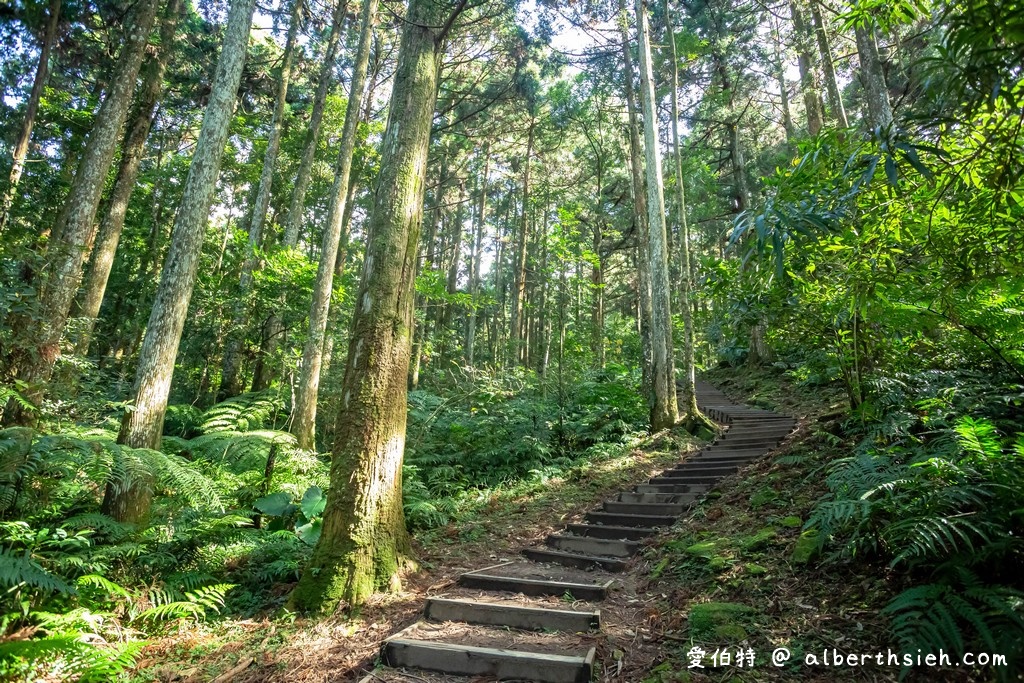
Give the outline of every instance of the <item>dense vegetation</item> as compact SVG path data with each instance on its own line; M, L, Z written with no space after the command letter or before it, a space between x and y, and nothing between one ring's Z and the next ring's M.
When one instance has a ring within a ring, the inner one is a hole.
M411 558L407 530L421 534L479 515L493 490L531 491L648 430L703 427L688 393L694 368L769 367L808 392L839 390L844 398L828 434L837 456L822 465L826 488L802 531L824 562L900 577L886 609L893 638L910 651L989 649L1023 661L1024 599L1018 568L1024 564L1024 109L1024 11L1013 2L746 2L534 4L283 0L268 7L249 0L153 3L19 0L0 9L2 189L0 238L0 675L107 680L135 665L144 638L185 623L288 609L327 613L392 585Z

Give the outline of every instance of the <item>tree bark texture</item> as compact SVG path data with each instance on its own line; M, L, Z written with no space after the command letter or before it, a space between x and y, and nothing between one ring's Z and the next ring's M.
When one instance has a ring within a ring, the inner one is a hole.
M350 178L363 92L365 84L377 5L377 0L364 0L361 15L360 35L344 121L336 175L333 186L309 317L309 333L304 347L300 375L293 412L292 430L301 448L311 449L315 447L316 411L326 332L344 216L349 202Z
M773 67L780 92L780 101L783 117L783 123L787 141L791 141L796 135L796 131L792 116L789 95L789 87L785 74L785 70L782 56L781 41L777 24L773 28L774 42L774 60Z
M524 311L526 300L526 268L529 225L528 220L528 206L530 198L530 179L531 159L534 141L535 119L531 116L528 132L526 153L524 159L521 220L519 233L517 237L514 288L511 317L512 363L526 364L525 346L526 340L526 327Z
M111 78L111 84L97 114L68 195L51 236L39 291L39 318L18 323L28 327L27 337L35 346L16 365L18 378L28 385L25 395L30 403L40 406L60 350L60 343L73 300L81 283L84 264L92 248L96 234L95 218L105 182L128 111L159 3L139 3L127 23L124 42ZM8 402L4 421L25 424L35 422L35 412L24 410L19 404Z
M195 282L208 219L244 64L255 0L231 0L225 33L212 88L172 231L170 243L139 355L135 381L133 409L125 413L118 441L129 446L155 448L159 445L176 355Z
M860 77L864 91L867 105L869 126L873 129L887 129L892 123L893 117L883 68L877 45L875 28L869 25L859 25L854 28L860 64Z
M181 0L168 0L160 31L160 41L156 54L151 56L143 68L143 83L123 146L117 176L109 197L106 214L102 220L86 277L79 314L85 321L76 344L76 353L86 356L100 309L125 221L130 199L135 188L147 140L154 118L155 111L163 89L163 80L174 45L174 38L181 11Z
M297 171L285 227L283 240L285 244L297 244L304 217L305 198L312 175L312 171L321 131L325 103L334 79L334 70L347 7L347 0L339 0L334 13L309 120L307 125L305 142Z
M812 56L811 39L810 34L797 0L790 0L790 6L798 59L798 63L801 79L801 87L804 99L807 120L808 132L813 136L819 133L823 124L822 102L818 84L816 69L816 63Z
M680 118L678 98L679 79L678 72L678 56L675 41L675 34L670 20L669 1L665 0L664 6L667 25L667 41L670 47L671 69L671 90L672 130L680 242L681 265L679 306L684 324L683 370L682 395L680 399L681 408L687 420L699 419L700 413L696 400L695 379L695 333L691 301L693 285L688 224L686 213L685 187L682 164L682 151L678 127Z
M483 236L485 231L488 187L488 178L490 166L490 141L488 140L483 150L484 166L480 177L479 198L476 215L475 235L471 242L472 248L470 258L468 287L473 307L468 312L466 329L465 358L467 366L473 367L475 358L475 350L476 328L478 313L476 306L476 300L479 290L479 286Z
M218 391L219 401L242 393L243 381L241 376L242 348L244 344L247 304L253 281L253 273L259 265L259 253L264 241L264 229L270 204L274 171L279 153L284 120L287 114L286 96L290 80L301 8L303 0L292 0L290 21L284 50L282 54L275 105L269 129L261 174L250 216L247 250L243 263L235 309L223 354L221 382ZM269 327L274 334L273 321L264 326Z
M821 11L818 0L809 0L813 24L825 82L829 108L829 113L841 128L845 128L849 125L841 92L838 85L832 53L826 26Z
M410 358L415 276L431 126L437 98L440 54L451 10L436 0L410 0L404 23L387 124L381 151L381 164L368 224L366 253L354 310L331 465L331 482L322 536L290 602L302 610L328 611L340 602L354 606L365 602L375 590L399 585L399 571L412 552L402 506L402 475L407 407L407 383Z
M649 237L646 191L644 183L643 156L641 149L639 120L634 83L634 69L629 47L631 43L629 34L625 0L619 0L620 27L622 55L625 73L625 96L628 114L628 133L631 185L634 207L634 217L637 235L637 282L638 296L637 309L642 355L642 391L650 409L654 407L653 348L651 322L653 318L650 287L648 243Z
M636 0L637 29L639 40L641 89L641 102L644 114L644 132L649 228L648 246L650 263L652 312L652 331L654 402L651 417L651 429L658 430L673 427L678 418L673 356L672 321L670 307L670 286L668 274L664 195L661 172L660 144L657 127L657 115L650 49L650 37L645 0Z
M31 90L26 105L24 118L12 151L12 161L8 185L0 202L0 235L5 230L24 168L30 141L42 94L45 88L49 72L49 60L56 38L61 9L61 0L51 0L48 13L48 18L42 42L40 46L40 55Z

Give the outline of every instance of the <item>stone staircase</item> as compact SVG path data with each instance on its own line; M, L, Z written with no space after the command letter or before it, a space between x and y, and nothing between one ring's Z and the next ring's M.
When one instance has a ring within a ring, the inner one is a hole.
M698 381L698 401L705 414L729 428L717 440L698 453L630 491L624 491L586 515L584 522L571 524L547 537L543 547L524 548L525 561L507 562L461 574L456 588L427 600L422 620L388 638L382 645L381 660L384 666L363 679L362 683L449 680L451 676L484 676L497 679L556 683L588 683L592 678L596 654L593 633L601 628L600 603L616 583L616 574L626 570L630 558L638 552L644 539L670 525L719 480L776 447L794 429L794 419L773 412L734 404L713 386ZM443 676L424 678L432 671Z

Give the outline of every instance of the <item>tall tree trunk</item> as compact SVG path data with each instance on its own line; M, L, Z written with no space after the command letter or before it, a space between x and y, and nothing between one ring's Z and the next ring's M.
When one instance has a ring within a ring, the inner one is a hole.
M460 180L459 187L458 202L446 249L447 264L446 271L446 292L452 299L458 290L458 272L462 247L465 205L467 200L465 182ZM438 357L443 360L448 357L448 349L449 329L454 306L450 300L443 302L440 315L439 328L441 335Z
M733 185L736 201L736 212L740 213L750 208L751 204L751 193L748 181L744 150L740 137L738 123L731 123L726 126L729 137L730 151L734 177Z
M625 72L625 98L627 103L630 170L631 174L631 188L634 206L634 218L637 234L636 242L638 303L637 313L641 346L642 390L649 407L653 411L655 398L654 393L652 320L653 316L650 283L650 266L647 246L649 239L648 214L644 181L643 155L641 150L639 121L634 84L634 69L629 47L631 43L628 27L628 18L625 0L618 0L622 56Z
M650 273L651 278L653 371L655 401L651 416L651 429L658 430L673 427L678 418L673 356L672 321L670 307L670 285L668 273L665 210L655 95L650 48L650 37L645 0L636 0L637 30L639 39L641 98L644 115L644 133L648 211Z
M159 2L147 2L138 4L127 23L124 44L119 53L109 90L100 107L68 195L51 236L39 290L40 317L9 322L28 329L26 336L36 347L16 362L17 378L27 384L26 399L35 406L40 405L60 351L60 343L72 303L82 279L84 262L92 248L96 233L95 217L105 182L130 105L138 74L154 23ZM32 424L36 418L35 411L26 410L18 403L10 400L4 414L5 423Z
M684 323L683 370L682 394L680 404L688 423L702 420L696 400L695 379L695 335L693 313L691 302L693 281L691 264L689 228L686 213L685 187L682 163L682 151L678 127L680 118L678 99L678 57L668 0L665 0L664 6L666 19L667 41L670 46L671 68L671 89L672 131L679 226L681 262L679 307Z
M130 199L135 187L146 143L163 88L163 79L174 45L174 38L181 11L181 0L168 0L160 32L160 41L156 55L150 57L143 70L144 78L136 108L123 145L120 164L115 182L110 194L106 215L101 223L85 281L79 316L85 319L76 347L76 354L86 355L88 350L122 232Z
M182 332L197 274L206 228L244 64L255 0L231 0L222 47L204 118L184 187L168 251L139 355L131 410L125 412L117 442L133 447L155 448L159 446L173 371ZM144 519L153 490L144 482L112 482L108 485L104 502L104 511L120 521Z
M813 24L824 76L830 114L840 127L845 128L849 126L841 92L838 85L831 48L826 28L819 5L819 0L809 0Z
M465 351L466 364L470 367L474 367L476 328L478 313L476 300L479 291L482 248L482 243L485 227L488 186L488 178L490 166L490 140L486 141L483 152L484 162L479 189L479 201L476 214L475 236L472 240L472 250L470 259L469 278L468 284L471 301L471 307L468 313L466 330Z
M352 163L357 137L357 130L366 79L378 0L364 0L360 20L360 34L348 99L335 180L333 186L309 317L309 332L303 351L300 376L293 411L292 430L301 448L311 449L315 447L316 410L328 317L344 216L351 203L349 195Z
M797 52L799 69L807 119L808 131L812 136L819 133L823 124L822 102L818 84L816 69L816 61L812 56L811 37L798 4L799 0L790 0L790 6Z
M594 254L593 261L591 265L591 283L593 300L591 314L591 347L594 366L599 369L605 366L604 328L605 322L604 279L604 270L602 257L604 216L603 211L603 171L600 157L598 156L596 172L596 195L598 203L593 229L592 243Z
M313 165L320 136L325 105L334 77L335 63L347 7L347 0L338 0L333 17L308 124L307 124L305 141L297 172L285 225L283 243L292 245L297 244L304 216L305 198L312 175Z
M439 0L410 0L404 23L386 130L382 143L380 173L369 219L366 257L357 295L333 450L331 478L322 536L289 602L293 608L329 612L340 602L349 605L363 604L376 589L400 586L399 571L412 551L402 508L402 475L407 407L407 382L410 357L415 274L431 125L437 98L440 59L445 35L455 17L445 18L448 10Z
M875 29L873 25L856 25L855 34L860 64L860 77L864 90L868 113L868 123L871 128L887 129L891 124L893 117L883 68L877 45Z
M777 22L773 27L773 37L774 57L773 66L780 91L780 102L783 115L783 123L787 141L792 141L796 134L796 129L793 121L789 96L789 86L785 74L785 69L782 57L781 39Z
M0 235L5 230L24 168L30 141L41 98L48 78L50 54L55 43L61 8L61 0L51 0L48 13L48 18L42 42L40 46L40 54L32 87L26 105L25 115L12 151L12 161L8 185L0 202Z
M244 344L248 300L253 281L253 272L257 269L260 257L259 251L264 242L264 229L270 204L273 178L279 152L284 119L288 113L286 97L291 75L293 57L303 0L292 0L291 13L285 48L282 54L275 105L270 125L261 174L249 222L247 250L240 277L239 289L232 321L223 355L221 381L218 391L218 401L240 394L244 383L241 374L242 348Z
M531 115L528 131L527 146L524 161L522 199L522 207L520 219L520 228L517 238L514 279L514 291L512 299L511 324L510 334L512 342L512 363L525 363L526 324L524 312L526 289L526 269L528 236L528 208L530 196L530 179L531 159L534 141L535 118Z

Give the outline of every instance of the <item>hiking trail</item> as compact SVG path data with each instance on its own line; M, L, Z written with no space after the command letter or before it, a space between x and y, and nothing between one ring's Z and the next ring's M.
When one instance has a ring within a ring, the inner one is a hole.
M699 405L705 414L728 428L717 439L697 453L689 454L681 463L586 513L583 523L566 524L562 531L548 535L543 546L523 548L524 561L505 562L461 574L455 587L427 600L420 620L385 640L380 650L383 666L362 679L362 683L404 680L402 670L423 670L456 676L483 676L550 683L588 683L592 678L596 660L595 635L602 628L600 604L626 575L631 557L640 551L643 540L670 526L721 479L776 448L795 426L795 419L771 411L735 404L716 388L698 380ZM565 607L552 609L551 595L565 600Z

